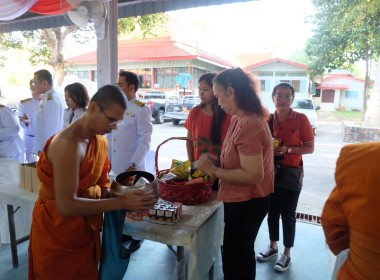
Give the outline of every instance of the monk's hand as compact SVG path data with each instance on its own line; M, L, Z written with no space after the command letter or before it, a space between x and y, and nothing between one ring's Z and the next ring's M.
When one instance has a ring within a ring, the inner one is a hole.
M214 168L215 168L212 162L208 157L206 154L202 154L204 155L201 155L198 161L197 160L196 168L201 170L208 175L211 176L213 175Z
M109 193L110 193L110 188L105 187L101 187L101 198L107 198Z
M157 201L154 195L149 195L145 194L145 192L141 190L133 190L126 193L122 196L120 197L123 201L123 208L126 209L136 212L140 212L142 213L147 211L152 208Z

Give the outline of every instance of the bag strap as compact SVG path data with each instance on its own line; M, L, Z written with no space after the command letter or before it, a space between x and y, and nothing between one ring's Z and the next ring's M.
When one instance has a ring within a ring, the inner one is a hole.
M270 130L273 138L273 128L274 118L274 114L270 114Z

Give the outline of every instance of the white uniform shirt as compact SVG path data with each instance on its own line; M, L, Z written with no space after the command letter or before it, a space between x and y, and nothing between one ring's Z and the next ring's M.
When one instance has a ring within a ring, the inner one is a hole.
M27 127L24 122L21 121L19 122L22 129L22 137L25 147L25 152L28 158L33 149L35 141L36 131L36 118L39 104L40 100L33 98L29 98L27 99L21 100L18 106L18 116L21 117L25 114L29 117L30 121Z
M8 107L0 104L0 157L12 158L17 159L22 163L24 162L24 145L19 135L19 125L15 113Z
M140 101L138 101L134 98L128 102L122 125L118 125L118 128L114 130L109 134L107 136L109 143L109 156L111 163L112 171L116 174L120 174L130 167L131 163L136 163L136 170L145 171L145 157L150 147L152 131L151 114L150 108Z
M86 109L82 108L78 108L74 111L70 108L66 108L64 111L64 118L63 116L64 122L64 127L66 127L70 124L74 122L83 116L86 111ZM71 121L70 123L70 118L73 112L74 114L74 115Z
M42 151L45 144L48 139L55 134L60 131L63 127L63 113L66 105L62 96L57 92L51 89L45 93L39 105L39 108L37 113L36 132L34 151L36 154L40 151Z

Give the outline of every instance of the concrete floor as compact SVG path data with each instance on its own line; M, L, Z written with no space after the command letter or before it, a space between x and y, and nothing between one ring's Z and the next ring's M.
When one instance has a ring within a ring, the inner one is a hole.
M286 272L282 273L275 272L273 268L275 260L264 263L257 262L257 268L256 279L265 280L284 280L288 279L295 280L326 280L331 279L331 269L328 260L328 254L325 248L323 231L321 226L301 222L297 222L297 228L295 246L292 251L292 261L290 269ZM163 244L145 240L140 249L132 254L130 263L127 271L123 280L173 280L177 279L176 268L176 256ZM13 269L9 244L1 244L0 253L0 280L20 280L27 279L27 272L28 268L27 259L28 242L18 245L19 259L20 266L16 269ZM256 253L266 248L268 241L268 232L267 225L265 220L259 232L255 245L255 249ZM221 255L215 260L214 277L215 280L219 280L223 279ZM282 245L279 250L283 250Z

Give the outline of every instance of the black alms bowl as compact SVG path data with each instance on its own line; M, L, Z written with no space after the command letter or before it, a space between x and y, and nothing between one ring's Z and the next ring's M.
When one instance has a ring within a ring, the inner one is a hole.
M159 185L158 181L153 174L143 171L130 171L128 172L123 172L116 176L111 185L111 189L113 194L117 196L118 196L122 195L131 190L135 190L137 189L142 190L147 194L154 194L156 199L158 199L160 195L160 192ZM124 179L136 175L136 180L137 180L141 177L143 177L149 180L149 184L137 187L133 186L127 186L122 183L126 180Z

